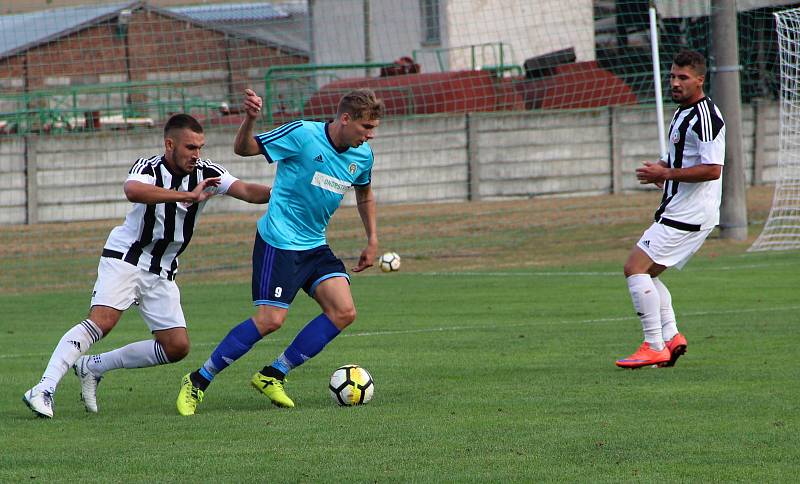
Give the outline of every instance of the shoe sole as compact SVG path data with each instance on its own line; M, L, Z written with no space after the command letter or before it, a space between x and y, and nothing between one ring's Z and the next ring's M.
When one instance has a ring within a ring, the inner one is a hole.
M687 345L679 345L671 352L671 356L669 361L662 363L657 366L661 367L670 367L674 366L678 358L686 353L687 349Z
M649 362L632 365L628 365L624 366L616 364L617 367L625 369L638 369L646 367L659 367L668 363L668 360L663 362Z
M22 400L29 409L39 418L52 419L52 416L47 415L39 412L33 408L33 407L30 403L25 396L24 397L23 395Z

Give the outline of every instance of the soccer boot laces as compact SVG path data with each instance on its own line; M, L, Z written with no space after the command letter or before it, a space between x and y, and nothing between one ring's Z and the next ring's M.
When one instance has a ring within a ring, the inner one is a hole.
M285 380L280 379L263 375L261 372L256 372L251 380L251 385L270 399L275 406L286 408L292 408L296 405L286 393L284 387Z
M194 415L198 404L203 401L204 393L200 388L194 386L190 378L190 374L186 374L182 379L179 393L176 404L179 414L186 416Z
M23 401L28 407L32 411L39 417L44 418L53 418L53 394L48 391L42 391L34 387L27 391L23 396Z

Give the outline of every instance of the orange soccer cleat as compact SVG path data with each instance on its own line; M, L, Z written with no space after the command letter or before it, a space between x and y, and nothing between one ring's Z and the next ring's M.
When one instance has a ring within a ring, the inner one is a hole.
M660 351L652 349L646 341L633 354L625 358L616 361L616 366L623 368L638 368L646 366L661 365L670 361L671 357L670 351L666 346Z
M677 333L672 339L666 342L666 347L670 353L670 358L667 362L659 364L660 367L672 367L680 356L686 353L687 349L687 340L681 333Z

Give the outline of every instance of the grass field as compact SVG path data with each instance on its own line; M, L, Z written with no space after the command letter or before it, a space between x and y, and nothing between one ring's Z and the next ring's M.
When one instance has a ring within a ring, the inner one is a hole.
M35 419L19 398L38 379L60 334L85 316L88 288L65 291L35 291L0 295L2 364L0 480L14 482L245 482L375 482L702 481L795 482L800 474L800 368L797 364L800 311L798 253L745 254L746 244L711 239L684 271L667 272L662 278L672 291L680 328L689 340L689 353L672 369L619 370L612 361L635 350L642 336L621 272L622 259L646 224L627 217L597 225L591 237L581 223L565 223L563 217L530 234L486 233L480 246L498 251L479 265L464 243L452 259L413 255L401 273L354 275L353 290L360 313L357 322L318 356L291 374L288 389L298 406L290 411L272 407L247 384L253 372L273 359L317 310L311 300L299 295L283 330L266 338L214 382L194 418L179 417L173 407L181 375L201 364L230 327L250 315L249 286L235 276L226 281L186 282L181 288L194 349L184 361L163 367L110 372L99 387L100 414L86 414L79 400L77 380L70 372L56 394L55 420ZM333 405L326 388L329 374L339 365L354 362L369 368L377 385L372 403L354 409ZM100 352L149 336L137 313L130 311L113 332L90 351ZM597 208L597 200L558 202ZM629 201L618 200L618 213L629 208ZM404 245L387 237L402 256ZM509 245L519 243L516 260ZM613 200L603 210L614 214Z

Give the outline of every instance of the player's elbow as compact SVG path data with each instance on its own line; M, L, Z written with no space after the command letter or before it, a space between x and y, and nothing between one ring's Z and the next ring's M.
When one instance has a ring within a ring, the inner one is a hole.
M720 178L722 173L722 165L709 165L710 169L709 169L707 174L708 178L709 181L714 180L716 180Z
M128 182L124 184L123 190L126 197L130 202L134 203L138 203L142 202L140 189L138 190L137 184L132 182Z
M246 188L245 197L245 201L255 204L264 204L268 203L270 196L270 188L262 185L256 184L249 184Z
M253 156L258 154L259 150L257 145L245 143L234 143L234 153L240 156Z

